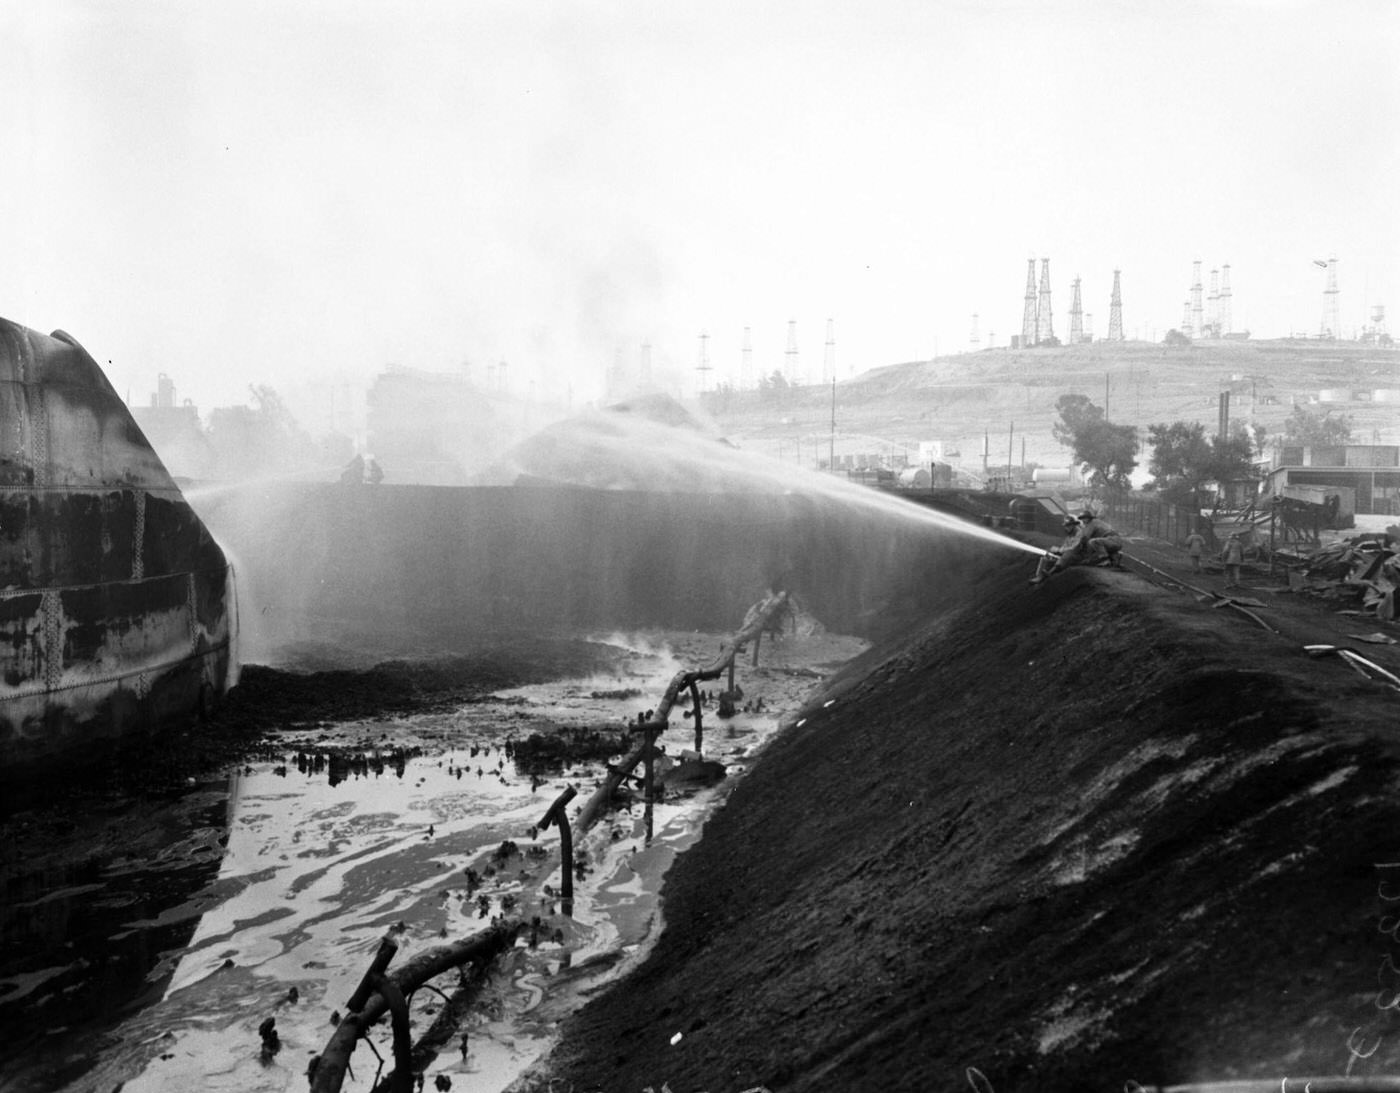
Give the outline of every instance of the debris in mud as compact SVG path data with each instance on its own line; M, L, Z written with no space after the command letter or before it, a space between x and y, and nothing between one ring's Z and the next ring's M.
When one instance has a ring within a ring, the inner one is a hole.
M262 1022L258 1031L262 1042L261 1051L262 1060L266 1063L279 1052L281 1047L280 1038L275 1027L276 1023L275 1018L269 1017Z
M558 773L571 762L602 761L625 752L630 744L625 733L590 728L561 726L554 731L546 733L534 733L522 740L507 740L505 746L506 755L514 760L518 774L533 776Z

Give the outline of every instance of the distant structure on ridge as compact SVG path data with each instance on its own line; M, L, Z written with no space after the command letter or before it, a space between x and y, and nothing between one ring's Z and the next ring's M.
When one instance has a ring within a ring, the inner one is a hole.
M747 389L753 382L751 328L746 326L743 331L741 354L741 370L740 387Z
M1074 345L1081 344L1086 340L1084 332L1081 292L1081 278L1076 276L1072 283L1072 299L1070 311L1070 324L1069 344Z
M971 350L975 352L980 349L979 317L978 313L973 313L970 337L969 342Z
M1115 268L1114 272L1110 306L1110 314L1107 341L1125 341L1123 329L1120 275L1121 271Z
M1036 337L1036 345L1048 343L1054 337L1049 270L1049 259L1043 257L1037 310Z
M1323 308L1320 338L1336 339L1340 337L1339 302L1339 292L1337 270L1337 258L1333 255L1325 264L1327 272L1326 285L1323 294Z
M1028 269L1024 301L1022 330L1018 347L1024 348L1036 345L1037 331L1037 298L1035 274L1035 259L1031 257L1028 261Z
M1194 339L1198 340L1204 337L1205 331L1203 299L1203 286L1201 280L1202 262L1198 260L1193 263L1193 279L1191 288L1190 307L1190 327L1187 333Z
M1222 337L1227 337L1233 332L1230 279L1230 264L1222 265L1219 301L1219 315L1220 333Z
M834 320L828 317L826 325L826 339L824 348L823 379L823 384L830 384L836 377L836 355L834 331Z
M711 370L708 351L708 332L702 331L699 336L699 357L696 371L700 373L699 382L699 389L702 394L708 391L708 375Z
M787 347L785 353L785 363L786 375L789 383L798 384L802 383L802 378L798 373L798 352L795 320L789 320L788 324Z
M1210 275L1210 288L1207 300L1208 304L1206 332L1209 337L1218 338L1222 336L1219 313L1220 285L1219 269L1212 269Z

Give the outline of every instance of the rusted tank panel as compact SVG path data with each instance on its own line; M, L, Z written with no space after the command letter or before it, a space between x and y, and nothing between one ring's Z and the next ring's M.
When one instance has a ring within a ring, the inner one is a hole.
M46 336L0 319L0 642L0 774L9 779L50 762L90 755L94 743L193 716L229 686L235 642L233 577L222 551L187 503L93 359L66 334Z

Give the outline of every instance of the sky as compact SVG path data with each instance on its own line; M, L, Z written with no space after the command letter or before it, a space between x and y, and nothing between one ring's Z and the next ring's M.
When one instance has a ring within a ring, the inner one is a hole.
M798 373L819 378L832 319L837 375L968 349L975 313L982 345L1019 333L1027 258L1050 258L1056 333L1068 333L1071 279L1079 275L1095 335L1106 334L1113 270L1121 269L1125 333L1158 339L1180 323L1195 260L1230 269L1235 327L1265 338L1319 330L1325 274L1313 262L1337 257L1343 332L1359 329L1376 303L1400 319L1400 5L1392 0L1071 0L1044 2L762 0L378 2L359 0L45 0L0 0L0 210L0 317L78 337L132 402L147 402L160 372L201 409L248 402L248 384L269 384L291 400L333 398L391 364L506 382L513 393L581 402L601 396L608 367L635 370L648 343L654 374L693 395L703 331L714 381L738 380L747 326L755 373L788 368L789 321L795 322Z

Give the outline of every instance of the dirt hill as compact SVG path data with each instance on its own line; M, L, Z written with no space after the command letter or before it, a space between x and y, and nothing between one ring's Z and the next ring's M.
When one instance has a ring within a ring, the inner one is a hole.
M1008 450L1019 463L1023 437L1028 461L1050 466L1066 466L1069 455L1051 436L1056 400L1064 393L1083 393L1108 410L1111 421L1139 425L1186 420L1216 426L1220 391L1230 390L1232 418L1260 423L1271 433L1280 432L1295 400L1305 402L1327 391L1347 397L1318 406L1351 416L1358 443L1400 443L1398 403L1373 401L1373 391L1400 389L1400 352L1346 342L1277 340L1204 342L1176 349L1148 342L1098 343L1082 346L1024 350L999 349L879 367L838 383L835 395L837 453L871 448L873 440L912 445L920 441L940 441L959 450L964 467L980 471L982 436L990 434L991 462L1005 464ZM833 401L829 385L775 390L714 393L704 400L725 431L750 446L794 461L806 447L808 466L829 455Z
M848 668L770 748L674 868L663 889L665 929L649 959L569 1022L546 1088L631 1093L666 1083L673 1092L967 1089L967 1068L977 1068L996 1090L1121 1090L1130 1079L1150 1085L1247 1077L1396 1073L1400 1055L1393 999L1400 987L1400 820L1400 695L1300 650L1306 641L1368 626L1280 595L1264 611L1277 634L1131 573L1078 569L1032 592L1015 558L967 587L960 608Z

